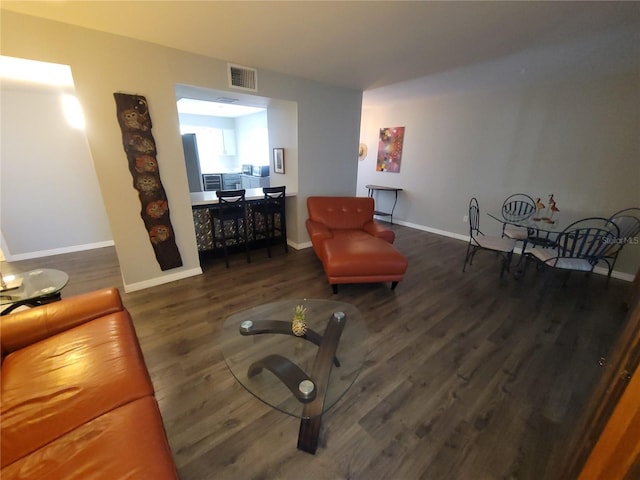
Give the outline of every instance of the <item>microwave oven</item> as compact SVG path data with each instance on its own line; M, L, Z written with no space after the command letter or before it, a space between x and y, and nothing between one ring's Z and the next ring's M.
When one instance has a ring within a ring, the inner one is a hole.
M254 165L252 169L252 176L265 177L269 176L269 166L267 165Z
M253 167L251 164L242 164L241 170L242 174L251 175L252 175L252 171Z

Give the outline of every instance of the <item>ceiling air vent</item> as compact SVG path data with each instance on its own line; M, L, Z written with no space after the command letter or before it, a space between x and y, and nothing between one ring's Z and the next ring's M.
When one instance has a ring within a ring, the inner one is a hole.
M228 64L229 86L235 88L257 92L257 70L253 68L241 66L240 65Z

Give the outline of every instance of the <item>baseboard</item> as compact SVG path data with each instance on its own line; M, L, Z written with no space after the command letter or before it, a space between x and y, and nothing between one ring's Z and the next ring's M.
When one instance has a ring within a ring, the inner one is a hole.
M3 252L7 262L9 262L39 258L56 255L71 253L107 247L113 246L115 245L113 240L108 240L110 241L99 242L47 250L31 252L19 254L11 254L8 250Z
M432 233L439 235L448 237L467 242L469 241L469 236L463 235L429 227L408 222L395 220L394 223L400 225L415 229Z
M288 245L296 250L300 250L312 247L312 243L310 241L301 243L296 243L289 240L287 243Z
M629 282L633 282L635 275L622 272L614 271L612 273L611 277ZM594 273L606 276L608 273L608 269L603 267L594 267Z
M179 280L193 276L199 275L203 273L201 268L195 268L157 277L140 282L129 284L124 283L124 291L128 293L153 287Z

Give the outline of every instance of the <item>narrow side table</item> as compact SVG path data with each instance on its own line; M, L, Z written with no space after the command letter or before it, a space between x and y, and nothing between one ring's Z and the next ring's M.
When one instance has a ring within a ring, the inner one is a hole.
M368 196L373 198L375 192L380 191L395 192L395 197L393 206L390 212L387 212L378 210L374 210L374 214L380 216L386 216L390 217L390 223L393 224L393 215L397 202L398 196L398 192L404 190L401 188L384 186L376 185L365 185L368 190Z

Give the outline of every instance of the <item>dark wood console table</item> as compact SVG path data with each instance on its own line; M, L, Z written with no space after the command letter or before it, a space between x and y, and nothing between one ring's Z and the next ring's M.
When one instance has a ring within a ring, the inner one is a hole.
M365 185L368 190L368 196L373 198L375 192L380 191L395 192L395 197L394 202L390 212L382 211L378 210L374 210L374 214L380 216L386 216L390 217L390 223L393 224L393 214L397 203L398 197L398 192L404 190L401 188L384 186L376 185Z

